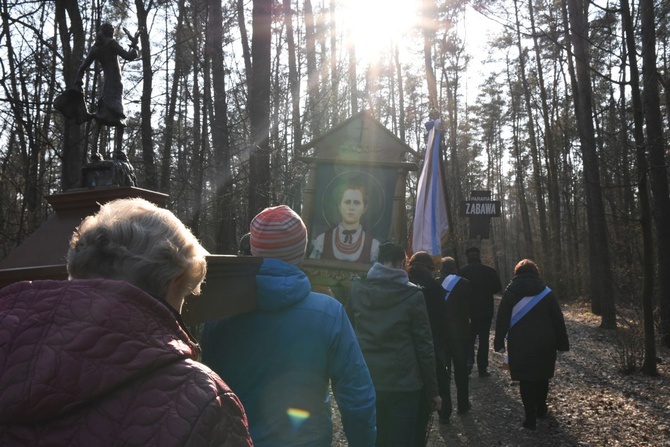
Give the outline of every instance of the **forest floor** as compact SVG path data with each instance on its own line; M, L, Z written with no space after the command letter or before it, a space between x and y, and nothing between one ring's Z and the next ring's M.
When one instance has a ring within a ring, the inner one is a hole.
M622 331L607 331L599 328L600 318L592 314L588 305L581 303L572 303L563 306L570 342L570 352L558 354L555 377L550 381L548 418L539 421L535 432L521 427L524 416L518 384L510 380L509 373L501 368L502 354L490 353L490 377L479 378L475 369L470 379L471 411L463 416L454 414L449 424L441 424L434 416L427 446L472 447L506 446L513 447L581 447L610 446L635 447L641 446L670 447L670 349L658 348L658 376L650 377L640 373L624 374L620 371L619 349ZM334 447L343 447L347 444L336 414ZM452 398L455 402L456 393L452 380Z

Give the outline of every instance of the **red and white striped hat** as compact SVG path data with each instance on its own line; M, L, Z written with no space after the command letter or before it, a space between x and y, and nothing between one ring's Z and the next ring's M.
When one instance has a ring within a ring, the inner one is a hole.
M251 251L254 256L279 259L297 265L304 258L307 242L307 230L300 216L289 207L284 205L267 208L254 217L250 226L250 239Z

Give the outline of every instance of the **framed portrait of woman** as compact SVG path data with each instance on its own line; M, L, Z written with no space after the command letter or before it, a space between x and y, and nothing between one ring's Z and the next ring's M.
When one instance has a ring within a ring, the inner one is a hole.
M361 111L301 147L302 157L307 169L302 195L302 217L308 229L309 241L305 259L301 265L310 279L315 290L330 294L346 303L352 277L366 274L377 257L379 245L389 239L401 244L406 243L406 211L405 206L407 173L419 169L411 159L416 156L415 151L376 120L370 111Z
M314 213L311 220L310 239L308 250L308 258L369 264L376 260L380 243L388 239L391 224L393 192L396 184L396 170L385 167L366 166L362 167L322 164L317 169L318 180L315 191Z

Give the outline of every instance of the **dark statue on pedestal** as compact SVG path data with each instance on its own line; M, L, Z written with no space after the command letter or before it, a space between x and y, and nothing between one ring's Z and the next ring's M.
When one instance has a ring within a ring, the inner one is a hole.
M82 169L82 187L113 186L136 186L136 181L132 167L122 149L123 134L126 117L123 106L123 87L119 62L119 56L131 62L138 57L138 40L141 29L133 35L124 27L124 31L130 40L130 48L126 51L114 38L114 27L109 23L103 23L100 28L94 43L79 69L73 86L57 97L54 103L55 108L68 118L74 119L79 124L95 119L95 124L90 152L90 161ZM90 113L87 109L82 89L84 76L90 66L95 61L102 71L104 80L96 112ZM98 149L100 130L103 125L115 128L114 159L105 161Z

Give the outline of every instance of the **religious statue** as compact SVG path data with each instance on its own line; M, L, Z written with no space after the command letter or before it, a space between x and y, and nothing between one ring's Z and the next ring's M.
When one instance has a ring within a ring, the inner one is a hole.
M86 167L89 173L97 168L107 164L98 150L98 141L102 125L115 127L115 147L114 160L109 162L118 163L123 174L128 177L118 181L119 175L115 174L110 177L115 179L114 184L121 180L122 186L134 186L135 182L132 169L122 148L122 140L126 117L123 106L123 88L119 56L129 61L135 60L139 55L138 44L140 29L133 35L124 27L124 31L130 40L130 48L126 51L114 38L114 27L109 23L103 23L100 27L95 41L88 54L80 66L73 86L65 92L57 97L54 103L55 108L68 118L74 119L80 124L91 120L95 120L91 149L91 163ZM82 90L84 76L93 62L97 63L103 74L103 84L96 111L92 113L87 111ZM86 174L82 180L86 186L100 186L87 184Z

